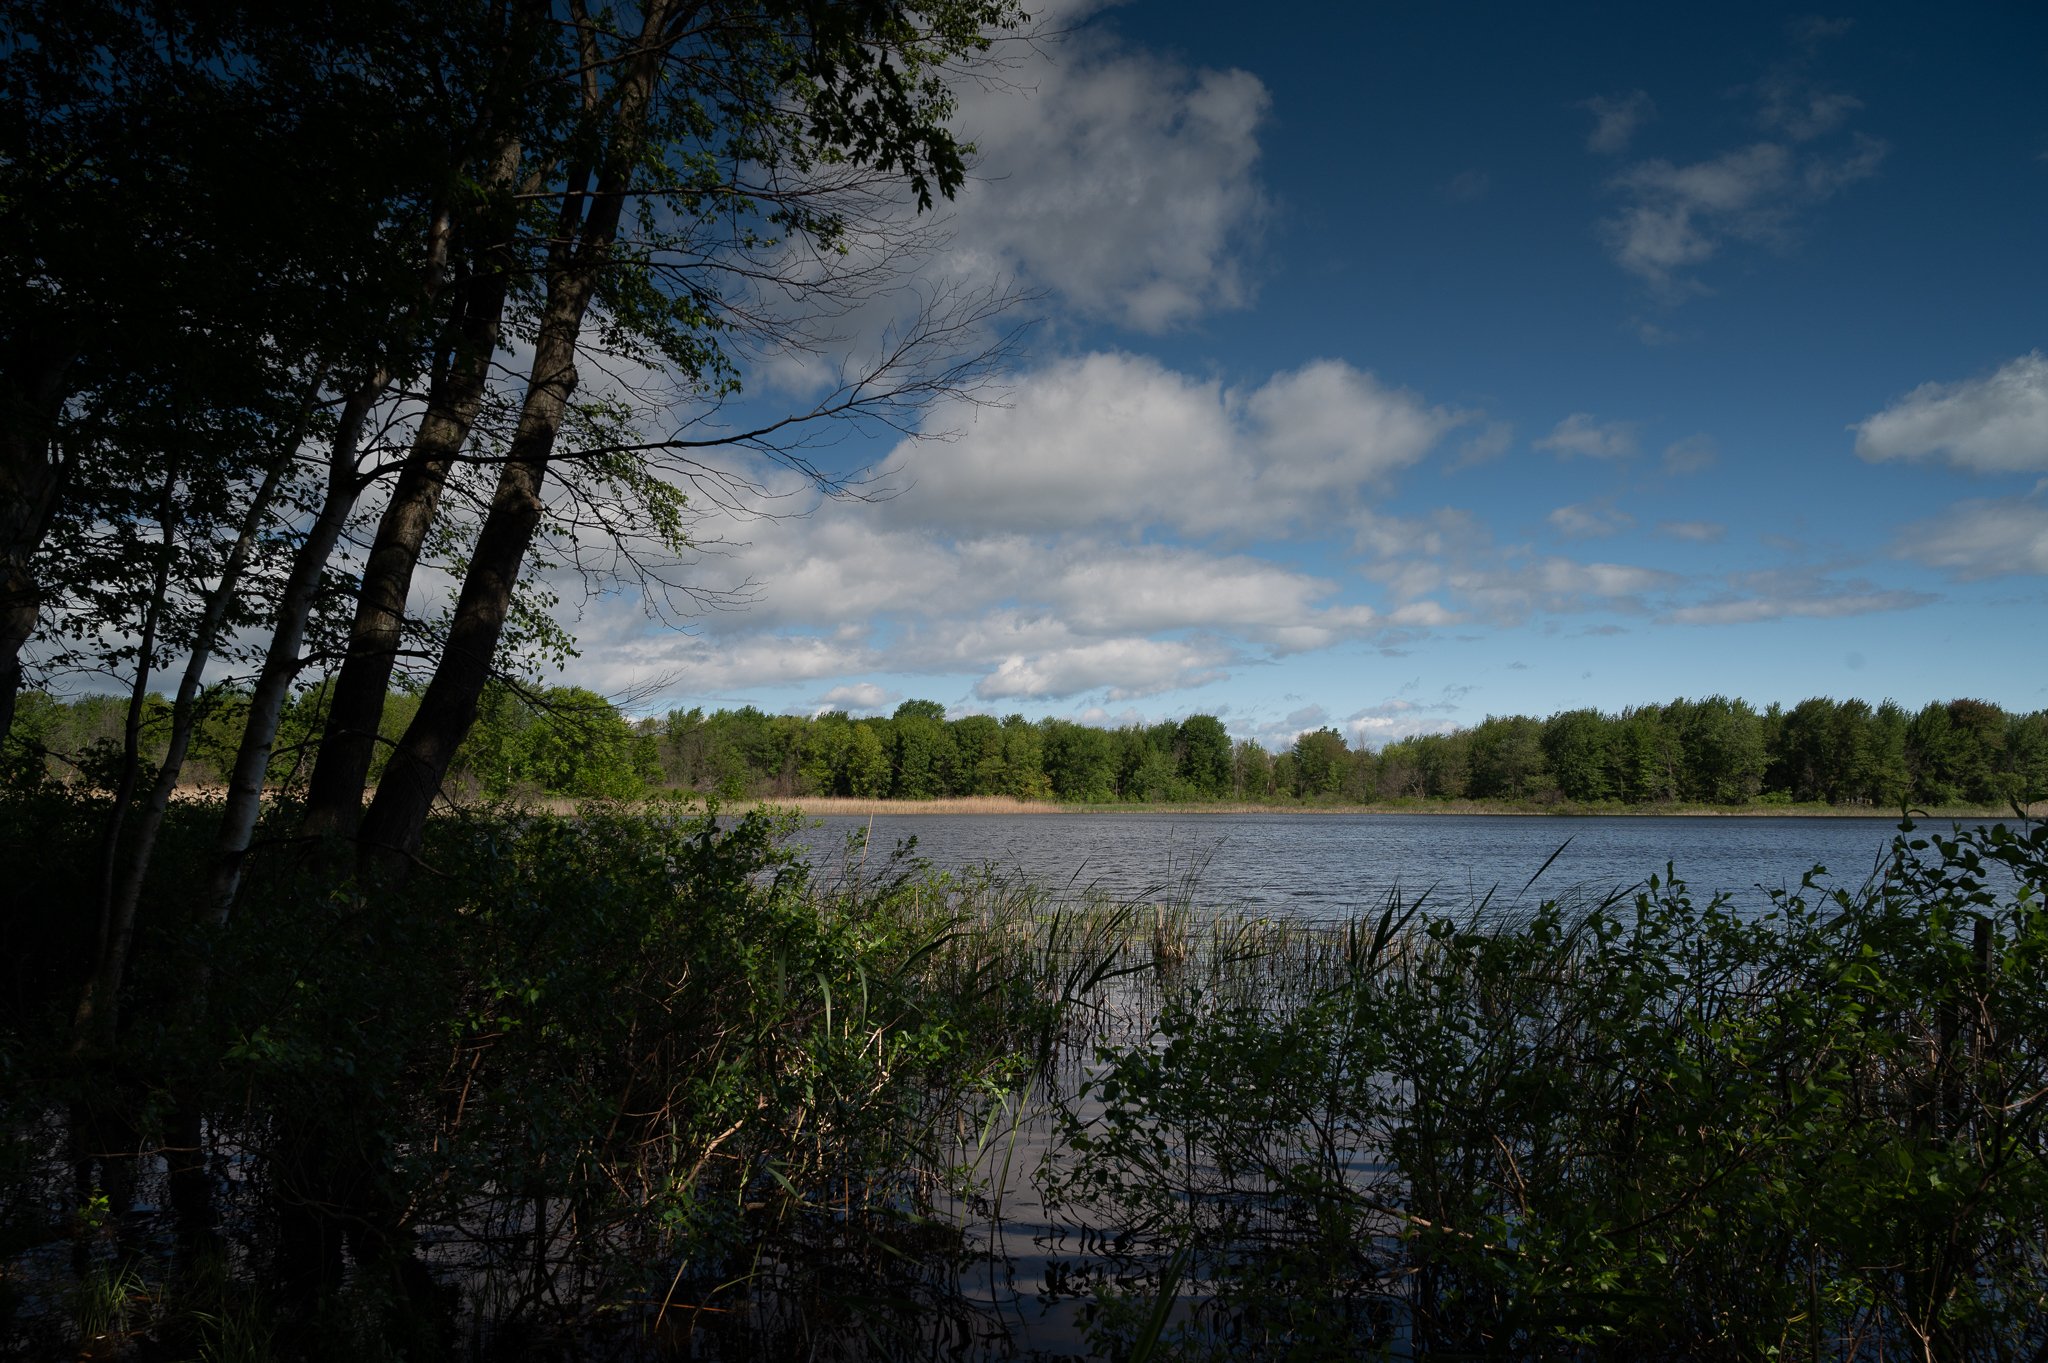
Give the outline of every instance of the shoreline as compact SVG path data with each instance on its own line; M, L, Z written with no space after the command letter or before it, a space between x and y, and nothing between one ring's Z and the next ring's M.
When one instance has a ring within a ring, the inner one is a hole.
M1453 815L1571 820L1590 818L1767 818L1856 819L1897 824L1900 811L1811 804L1785 805L1556 806L1539 807L1480 801L1412 801L1353 804L1272 804L1241 801L1081 804L1023 800L1004 796L944 797L924 801L830 796L788 796L718 801L722 810L747 810L764 807L796 811L805 817L1087 815L1192 817L1254 814L1293 817L1319 817L1355 815L1437 817ZM1993 822L2015 818L2011 807L1957 806L1912 811L1916 820ZM665 789L623 803L632 807L701 806L707 798L701 793ZM575 813L591 799L544 795L514 802L556 813ZM178 786L171 798L182 803L221 799L222 786ZM2024 819L2048 822L2048 800L2027 805ZM461 800L461 807L475 807L477 802Z
M846 797L797 796L728 802L727 806L792 808L808 817L835 816L1027 815L1046 816L1085 814L1173 816L1268 814L1287 816L1394 815L1426 817L1452 815L1571 819L1606 817L1773 818L1857 819L1898 823L1900 811L1818 805L1553 807L1537 808L1472 801L1314 805L1237 802L1134 804L1071 804L1019 800L1007 797L961 797L916 801ZM1964 806L1913 811L1917 821L1992 821L2014 818L2012 809ZM2025 817L2033 821L2048 819L2048 801L2028 806Z

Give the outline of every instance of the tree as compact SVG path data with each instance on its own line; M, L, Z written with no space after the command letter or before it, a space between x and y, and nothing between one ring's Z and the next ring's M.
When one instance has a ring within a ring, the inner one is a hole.
M1766 761L1760 717L1746 702L1715 695L1697 703L1674 702L1674 708L1683 705L1678 723L1683 763L1683 791L1688 798L1723 804L1746 804L1761 790Z
M894 796L901 799L929 799L948 794L948 776L958 764L952 738L942 721L923 710L899 708L892 722L894 746Z
M1466 797L1469 790L1469 746L1463 733L1421 735L1414 742L1415 761L1423 794L1436 799L1457 799Z
M712 282L687 268L707 230L738 220L750 235L785 234L832 247L844 236L845 222L832 208L767 184L736 200L727 167L764 167L771 176L837 166L901 177L924 206L960 185L964 151L947 127L953 101L941 73L948 60L987 48L987 29L1019 17L1007 3L930 0L916 4L773 5L734 16L707 15L667 0L645 0L637 25L616 29L580 15L576 30L584 139L550 190L560 207L543 266L544 293L521 412L468 563L440 661L360 828L365 857L398 869L416 852L425 816L490 672L516 584L546 509L545 488L577 375L578 341L593 304L622 319L688 379L723 383L726 373ZM620 245L620 228L630 201L638 213L636 240ZM677 440L636 447L687 447L700 442Z
M1544 758L1561 793L1569 800L1594 803L1611 797L1610 770L1610 721L1596 710L1582 709L1556 713L1543 725L1541 742Z
M1870 798L1880 805L1900 807L1909 799L1912 778L1907 756L1908 719L1902 708L1890 699L1885 699L1874 712L1869 727L1871 772Z
M1680 778L1683 757L1678 733L1668 721L1666 708L1651 705L1626 709L1620 713L1612 751L1615 790L1620 799L1633 804L1658 803L1677 799L1681 791Z
M848 795L864 798L881 798L889 793L892 775L888 753L877 732L877 723L870 721L852 725L848 751L845 783Z
M956 790L960 793L975 795L995 795L1003 792L1008 784L1001 723L993 716L969 714L951 725L957 767Z
M1471 770L1469 788L1471 796L1482 799L1499 798L1520 799L1535 795L1547 779L1542 741L1544 727L1533 719L1519 716L1502 718L1489 716L1468 735Z
M1349 751L1342 734L1333 728L1324 727L1298 736L1292 747L1296 786L1299 793L1306 798L1326 797L1337 792L1345 772Z
M1004 793L1021 800L1040 800L1052 793L1045 771L1042 733L1019 713L1004 717L1001 727L1006 777Z
M1117 797L1117 772L1114 747L1111 736L1099 728L1058 720L1047 720L1043 728L1042 751L1043 768L1054 796L1063 801L1078 803L1108 803Z
M1249 739L1237 741L1233 749L1233 792L1240 798L1258 800L1266 798L1272 790L1272 756L1261 744Z
M1220 720L1211 715L1190 715L1179 724L1174 743L1179 753L1179 774L1198 795L1213 797L1227 793L1232 787L1232 749L1229 735Z

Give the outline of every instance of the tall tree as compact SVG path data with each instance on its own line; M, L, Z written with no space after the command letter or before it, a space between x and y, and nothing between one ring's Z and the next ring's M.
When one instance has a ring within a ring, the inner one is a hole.
M957 188L964 173L964 149L946 126L953 102L941 70L949 60L986 47L989 29L1018 17L1006 2L963 2L681 6L669 0L646 0L635 23L619 30L578 8L574 23L588 136L553 187L558 213L543 267L544 291L520 416L468 566L436 671L362 821L360 836L366 858L400 866L416 852L429 810L488 678L525 559L546 510L546 484L578 375L578 343L593 304L665 325L659 350L688 376L719 373L713 287L664 256L713 223L739 221L745 230L833 242L846 230L841 218L793 196L755 217L750 203L732 201L727 165L763 165L803 174L833 163L901 176L922 205ZM638 239L621 247L620 231L629 202L637 208Z

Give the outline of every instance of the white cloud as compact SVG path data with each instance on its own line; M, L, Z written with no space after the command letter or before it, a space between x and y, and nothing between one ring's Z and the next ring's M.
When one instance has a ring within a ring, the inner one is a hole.
M1625 152L1639 127L1654 114L1654 105L1647 93L1639 89L1614 97L1595 97L1582 102L1580 106L1594 114L1595 124L1588 136L1587 149L1600 155L1619 155Z
M1668 305L1705 290L1691 272L1717 255L1730 241L1783 247L1791 241L1798 216L1875 172L1888 150L1883 142L1860 133L1826 147L1817 144L1840 132L1861 103L1847 94L1813 87L1793 72L1779 72L1759 84L1757 121L1769 137L1687 164L1656 157L1631 164L1609 183L1623 204L1601 227L1618 265L1646 285L1653 295Z
M1727 527L1720 523L1700 521L1669 520L1658 522L1657 531L1666 537L1698 543L1716 543L1724 538Z
M1805 142L1824 136L1841 128L1852 114L1863 107L1861 101L1845 93L1813 88L1791 78L1780 76L1763 82L1759 91L1761 97L1758 124L1768 131L1779 132L1796 142Z
M1471 687L1446 687L1438 699L1430 703L1395 697L1372 706L1362 708L1346 716L1342 729L1353 748L1379 749L1391 742L1424 734L1449 732L1457 727L1457 721L1450 717L1461 710L1460 702Z
M833 687L817 698L816 710L876 711L898 698L898 693L889 691L874 683L859 683Z
M1908 609L1927 604L1937 599L1927 593L1870 590L1808 596L1742 598L1702 604L1672 610L1664 619L1678 624L1741 624L1789 618L1832 618Z
M873 708L881 703L861 675L883 672L952 676L985 700L1062 697L1097 690L1137 697L1213 680L1231 668L1343 643L1401 636L1455 622L1457 615L1424 595L1384 611L1343 598L1344 582L1309 574L1248 552L1220 554L1185 545L1136 544L1079 530L1033 535L970 531L952 536L937 526L893 520L890 506L831 504L812 517L752 523L722 563L731 578L756 583L753 608L700 618L694 637L656 631L641 613L619 600L603 601L581 625L587 655L614 687L664 680L698 695L818 680L839 683L815 702Z
M1926 593L1883 588L1862 579L1839 579L1823 566L1796 565L1787 567L1744 572L1729 576L1725 590L1712 598L1666 611L1659 619L1668 623L1701 625L1742 624L1790 618L1827 619L1909 609L1931 603L1938 598Z
M2048 507L2031 500L1973 500L1955 504L1937 517L1906 527L1898 537L1894 551L1900 556L1967 580L2015 574L2048 574Z
M1506 453L1512 444L1513 425L1505 421L1487 421L1470 438L1464 441L1448 467L1456 469L1491 461Z
M1856 426L1856 452L1865 460L1913 459L1939 455L1959 466L1986 473L2048 470L2048 359L2037 349L2008 362L1987 377L1946 384L1928 382Z
M1119 639L1080 643L1031 655L1011 655L975 685L974 694L983 700L1060 698L1105 688L1110 700L1123 700L1206 684L1226 675L1222 665L1233 660L1229 649L1175 640Z
M1101 525L1167 527L1186 534L1248 537L1339 517L1392 474L1423 458L1468 415L1434 407L1339 361L1319 361L1275 376L1249 393L1180 374L1145 356L1096 352L1023 375L1005 406L949 408L932 414L929 427L960 432L951 443L904 442L880 466L885 479L912 486L888 506L897 523L919 522L959 529L1065 530Z
M1253 290L1241 258L1256 238L1267 207L1256 173L1259 129L1271 100L1259 79L1243 70L1192 69L1173 60L1125 49L1102 30L1085 30L1042 46L1001 81L962 88L957 125L980 151L974 180L957 199L953 268L984 276L1018 275L1058 291L1069 309L1149 332L1171 329L1210 311L1245 306Z
M1556 508L1545 518L1559 534L1569 539L1599 538L1613 535L1633 525L1633 518L1613 508L1580 504L1570 504Z
M1671 476L1683 476L1703 471L1713 466L1718 460L1718 449L1712 438L1704 434L1696 434L1673 443L1664 450L1662 461L1664 471Z
M1528 561L1509 559L1483 567L1454 567L1442 573L1441 588L1471 603L1499 623L1515 623L1538 611L1554 614L1576 613L1591 610L1617 610L1640 614L1648 609L1645 596L1678 588L1682 579L1664 571L1629 565L1602 562L1584 563L1557 556Z
M1553 451L1562 457L1581 456L1606 459L1631 457L1637 450L1636 425L1628 422L1597 422L1590 413L1572 413L1557 424L1549 436L1535 442L1535 448Z

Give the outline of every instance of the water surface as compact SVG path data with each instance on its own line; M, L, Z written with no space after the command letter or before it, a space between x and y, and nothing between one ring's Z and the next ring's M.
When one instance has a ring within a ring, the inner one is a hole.
M1493 890L1496 904L1629 889L1672 866L1699 899L1723 891L1745 905L1762 908L1770 890L1792 887L1815 865L1826 866L1836 884L1859 887L1883 861L1896 830L1895 817L1631 816L1561 818L1502 815L1283 814L1277 813L1118 813L826 816L799 835L820 866L838 865L852 836L856 860L864 843L872 867L900 841L915 837L917 854L948 870L989 867L1049 889L1099 890L1115 898L1187 898L1200 907L1244 907L1264 914L1326 919L1377 910L1397 890L1406 899L1428 890L1432 902L1451 910L1475 904Z

